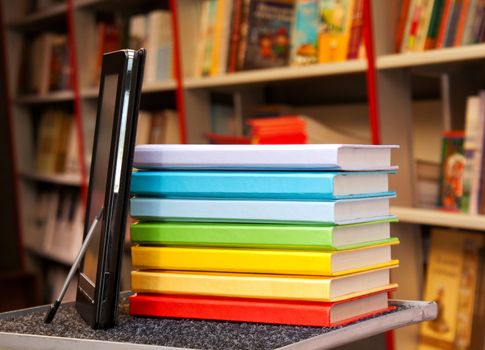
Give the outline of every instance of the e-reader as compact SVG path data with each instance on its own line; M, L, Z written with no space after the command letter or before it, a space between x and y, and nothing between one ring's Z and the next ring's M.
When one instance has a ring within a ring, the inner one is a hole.
M94 141L87 199L87 208L84 229L84 239L86 240L89 228L95 223L92 239L88 242L84 257L80 264L76 300L76 307L83 319L95 329L112 327L116 319L119 294L121 270L131 174L138 113L145 58L145 50L123 50L105 54L103 58L98 101Z

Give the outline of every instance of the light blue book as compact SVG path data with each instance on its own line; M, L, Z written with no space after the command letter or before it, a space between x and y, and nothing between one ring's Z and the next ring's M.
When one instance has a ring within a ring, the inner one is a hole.
M332 201L242 200L212 199L173 199L133 197L131 201L131 216L140 220L159 221L215 222L244 222L291 223L296 224L300 223L337 224L347 224L395 218L389 211L389 197L371 197L359 199L347 199Z
M134 172L131 179L131 192L136 195L172 198L214 198L252 199L311 200L328 200L353 198L392 196L396 193L388 191L388 175L393 172L275 172L263 171L259 172L251 171L147 171L143 172Z

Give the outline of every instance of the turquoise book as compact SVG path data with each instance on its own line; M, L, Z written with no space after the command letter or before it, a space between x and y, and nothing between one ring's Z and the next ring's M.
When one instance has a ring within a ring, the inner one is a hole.
M387 171L365 172L298 172L266 171L140 171L133 173L131 180L131 193L141 197L228 199L323 200L330 200L373 197L393 196L396 194L388 189L388 175L394 172Z

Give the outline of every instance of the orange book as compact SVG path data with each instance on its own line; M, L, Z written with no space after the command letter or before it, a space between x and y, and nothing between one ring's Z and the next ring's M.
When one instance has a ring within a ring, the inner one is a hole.
M396 33L395 42L396 52L399 52L401 48L402 42L404 36L404 32L406 27L406 23L410 5L410 0L403 0L400 13L398 25L398 29Z

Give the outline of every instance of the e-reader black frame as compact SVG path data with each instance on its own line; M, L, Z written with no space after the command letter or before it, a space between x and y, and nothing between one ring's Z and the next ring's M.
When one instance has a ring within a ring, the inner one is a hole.
M101 225L101 231L95 287L93 288L82 272L83 262L80 266L78 274L78 283L76 299L76 308L83 319L95 329L102 329L112 327L116 319L119 295L120 280L124 243L132 166L138 113L146 52L142 49L137 51L131 50L123 50L105 54L103 58L97 113L90 179L94 179L96 150L101 123L104 85L106 76L116 74L118 79L111 145L109 160L107 182L102 217L97 225ZM120 142L123 107L128 97L128 103L122 160L118 194L113 192L116 173L118 147ZM91 224L89 217L94 180L90 181L84 228L84 239Z

